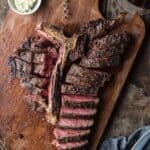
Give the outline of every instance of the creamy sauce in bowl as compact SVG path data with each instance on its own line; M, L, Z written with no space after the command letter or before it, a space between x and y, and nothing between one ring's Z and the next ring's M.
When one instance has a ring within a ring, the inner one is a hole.
M21 13L28 12L32 11L32 9L35 5L37 1L38 0L14 0L14 3L18 11L23 12Z

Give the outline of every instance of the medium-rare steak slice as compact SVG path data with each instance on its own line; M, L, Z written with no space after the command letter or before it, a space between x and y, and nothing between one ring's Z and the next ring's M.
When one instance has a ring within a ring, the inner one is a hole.
M120 55L124 53L125 47L124 43L120 43L120 44L109 46L111 47L106 47L99 49L100 48L94 49L95 48L91 49L90 50L87 56L88 59L103 58L104 58L116 55Z
M111 46L115 45L119 45L124 44L124 47L126 47L128 42L130 39L129 34L128 36L127 32L123 32L119 33L115 33L108 35L106 35L106 36L102 38L98 38L93 41L91 47L93 48L91 49L96 49L109 48Z
M62 107L71 108L94 108L98 105L99 101L99 98L96 97L84 96L68 95L62 95L61 102L62 100Z
M61 89L61 91L63 94L74 95L89 96L97 96L98 95L99 87L93 86L95 87L86 87L86 88L83 86L76 85L62 84Z
M111 75L105 72L101 71L93 70L89 69L76 65L72 65L67 75L66 74L66 78L65 82L70 84L83 86L86 88L91 88L89 87L96 86L97 88L99 87L103 87L106 81L109 81L111 79Z
M87 118L95 115L97 111L97 109L95 108L75 108L77 109L71 108L66 108L62 107L60 111L60 116L61 116L65 118Z
M97 58L93 59L83 58L80 64L81 65L88 68L103 68L117 66L120 64L121 60L119 59L121 59L119 55L114 56L105 58Z
M115 28L123 22L124 18L124 14L122 14L117 17L119 18L113 19L100 19L93 21L92 21L88 23L84 26L80 28L80 33L83 34L87 34L88 36L91 40L95 38L100 38L105 35L113 29Z
M61 117L58 122L57 126L59 127L57 128L70 129L86 129L92 127L94 123L93 119L85 120L86 119L81 119L67 118L63 118Z
M88 138L90 133L90 130L89 129L85 130L77 130L67 129L63 129L55 128L54 131L54 135L57 140L61 143L75 142L79 142L84 140Z
M56 146L58 150L86 150L86 147L88 143L88 140L83 141L79 142L73 142L63 143L65 144L60 143L56 140L55 140L51 143Z

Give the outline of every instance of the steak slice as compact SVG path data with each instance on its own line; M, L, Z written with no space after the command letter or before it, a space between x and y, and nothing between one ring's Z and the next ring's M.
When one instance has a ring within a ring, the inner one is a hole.
M88 142L88 140L83 141L79 142L73 142L63 143L65 144L60 143L56 140L53 140L52 144L56 146L58 150L85 150L86 149L85 146L87 146Z
M106 58L97 58L93 59L83 58L80 64L81 65L88 68L101 68L99 69L103 68L117 66L120 64L121 60L119 59L121 59L119 55L115 55L117 56L114 56Z
M124 43L120 43L120 44L109 46L111 47L107 47L99 49L97 48L98 49L94 49L94 48L90 50L87 56L88 59L103 58L111 57L112 56L116 55L120 55L124 53L125 47Z
M55 128L54 131L54 135L57 140L61 143L75 142L79 142L84 140L88 138L90 133L90 130L89 129L85 130L77 130L67 129L63 129Z
M62 107L71 108L94 108L98 105L99 101L99 98L87 96L83 96L69 95L62 95L61 102L62 100Z
M75 85L79 85L83 87L84 86L85 88L89 88L93 86L99 87L103 87L106 81L109 81L111 79L111 75L105 72L94 70L89 69L76 65L72 65L66 77L66 78L65 82L68 83Z
M87 120L83 119L79 119L69 118L63 118L61 117L58 122L57 126L59 127L57 128L70 129L85 129L89 128L93 126L94 122L92 119Z
M28 83L35 86L42 88L47 88L49 81L49 79L47 78L42 78L32 75L34 76L26 76L22 77L21 82L22 83Z
M125 47L126 47L128 42L130 39L129 33L128 35L127 32L122 32L120 33L115 33L108 35L106 35L106 36L102 38L98 38L93 41L91 46L93 50L94 49L100 49L105 48L103 49L108 48L108 50L110 46L119 45L123 44L124 46Z
M60 115L61 116L65 118L88 118L94 116L96 114L97 110L96 108L75 108L77 109L71 108L63 108L65 107L61 108Z
M80 33L83 34L87 34L88 36L91 40L95 38L100 38L105 35L113 29L115 28L123 22L124 18L124 14L122 14L117 17L119 18L113 19L101 19L95 20L90 22L84 26L80 28Z
M69 95L74 95L89 96L97 96L98 95L99 87L93 86L95 87L87 87L75 85L63 84L62 83L61 89L61 93Z
M37 94L45 96L47 96L47 87L49 83L49 79L45 78L41 78L36 76L26 75L27 76L22 76L21 81L20 79L21 86L33 92L31 93L33 94Z

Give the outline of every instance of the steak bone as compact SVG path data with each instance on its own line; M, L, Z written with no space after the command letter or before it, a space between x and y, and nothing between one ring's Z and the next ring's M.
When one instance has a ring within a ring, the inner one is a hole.
M59 114L60 108L60 102L61 104L60 96L60 88L63 75L63 71L69 54L73 49L74 51L77 42L78 36L76 35L72 36L74 37L69 38L64 35L62 30L58 29L55 27L51 25L49 25L45 23L40 23L42 24L38 25L36 29L39 35L43 36L48 40L59 47L59 53L58 58L56 62L56 64L52 72L48 91L48 106L46 110L47 112L47 119L50 124L55 125L57 121L57 115Z

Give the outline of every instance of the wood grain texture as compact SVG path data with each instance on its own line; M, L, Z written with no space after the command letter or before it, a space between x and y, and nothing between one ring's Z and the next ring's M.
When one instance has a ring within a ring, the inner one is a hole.
M3 24L2 29L0 32L0 87L0 138L5 141L9 149L16 150L23 150L21 149L29 150L51 150L55 148L50 145L53 137L52 133L53 127L47 124L43 114L41 114L34 112L28 107L23 99L27 92L20 87L18 80L13 80L12 83L8 83L9 81L9 71L7 65L7 61L8 57L12 54L14 50L18 45L25 37L30 36L35 34L34 30L36 25L42 21L50 22L50 23L58 26L71 33L75 32L80 25L86 23L90 20L96 19L102 17L98 10L98 0L72 0L73 5L71 5L71 18L67 20L63 18L63 0L43 0L43 4L38 12L30 16L20 16L10 11L9 12ZM96 130L96 134L92 136L94 139L91 144L91 150L95 150L99 140L102 134L107 123L120 92L123 85L131 68L139 48L143 39L145 30L143 22L139 16L134 16L127 24L122 27L122 29L126 29L133 35L134 39L134 43L128 50L124 59L123 66L115 70L114 73L117 74L114 81L109 86L106 90L105 95L104 102L99 109L103 110L98 113L97 123L97 127L93 129Z

